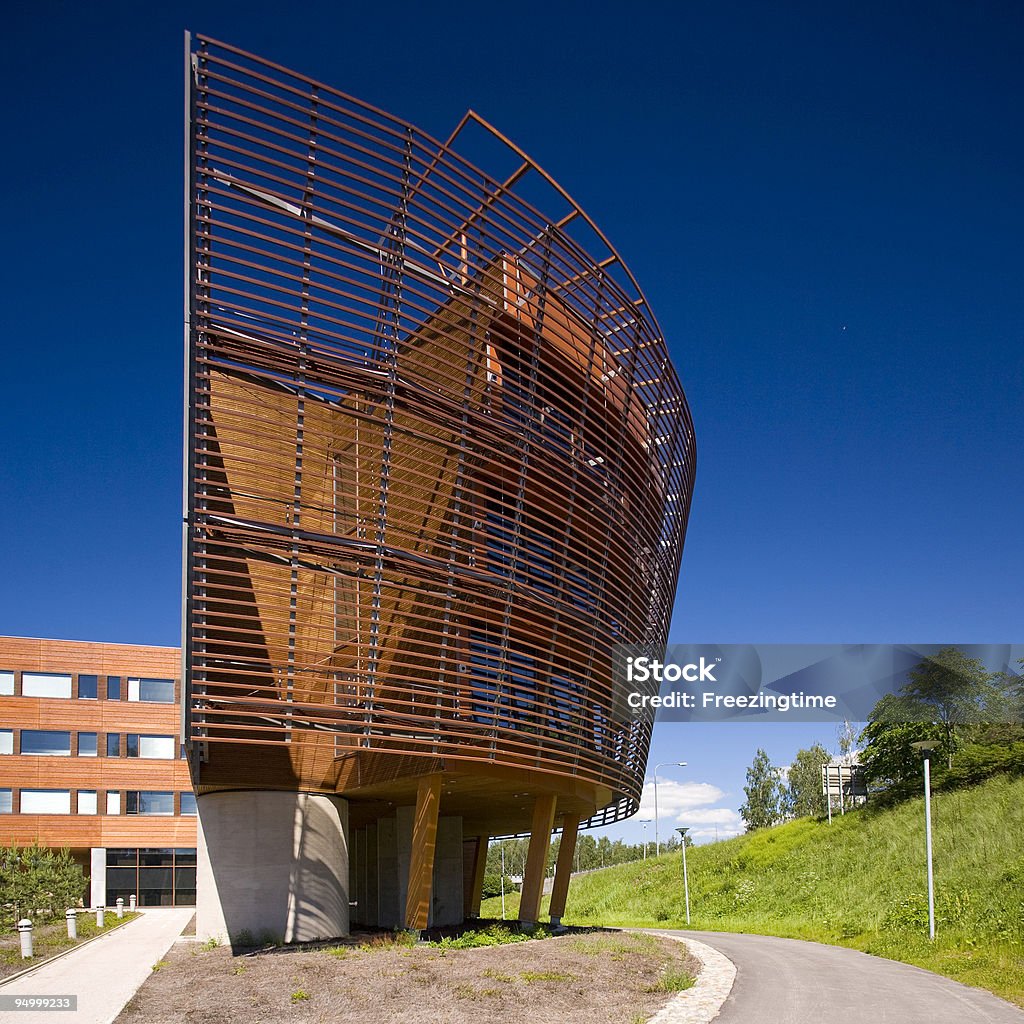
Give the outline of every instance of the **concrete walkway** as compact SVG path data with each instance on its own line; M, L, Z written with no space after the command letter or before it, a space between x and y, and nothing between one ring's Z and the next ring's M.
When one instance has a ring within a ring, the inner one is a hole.
M0 996L23 995L50 996L78 995L78 1011L0 1011L0 1021L4 1024L29 1024L33 1021L47 1021L51 1024L110 1024L151 973L153 965L163 957L192 917L194 908L153 908L144 911L140 917L114 932L103 936L8 984L0 984Z
M844 948L794 940L755 935L677 930L671 934L698 940L723 953L737 968L736 980L714 1024L821 1024L832 1021L844 1024L1024 1024L1024 1011L995 996L919 968Z

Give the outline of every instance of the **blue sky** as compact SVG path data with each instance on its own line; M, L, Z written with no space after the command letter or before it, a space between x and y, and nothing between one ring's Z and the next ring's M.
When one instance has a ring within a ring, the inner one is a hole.
M629 10L583 3L300 5L292 21L280 4L211 2L179 5L15 3L6 15L5 293L0 526L4 535L0 633L177 644L180 530L182 31L189 26L318 77L444 137L470 105L530 152L595 218L630 264L661 322L693 408L699 447L698 479L671 637L684 642L991 642L1020 640L1024 322L1021 100L1024 8L1013 3L644 4ZM679 814L738 807L745 766L759 744L780 764L814 738L832 744L832 727L675 725L658 727L651 761L687 760L691 767L664 774L715 788L677 794Z

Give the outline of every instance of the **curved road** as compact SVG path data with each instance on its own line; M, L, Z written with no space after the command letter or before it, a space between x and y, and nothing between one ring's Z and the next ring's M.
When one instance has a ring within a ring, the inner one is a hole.
M746 934L692 931L671 931L681 937L690 936L724 953L737 967L736 981L715 1024L950 1024L1024 1024L1024 1011L995 996L913 966L868 955L859 951L797 940Z

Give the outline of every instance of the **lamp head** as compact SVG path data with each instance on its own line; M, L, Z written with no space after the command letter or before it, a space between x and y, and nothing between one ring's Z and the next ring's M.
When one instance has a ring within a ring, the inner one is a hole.
M920 753L926 756L940 746L940 741L932 739L913 742L911 746Z
M680 827L675 829L680 835L681 839L685 839L686 834L690 829L687 827Z

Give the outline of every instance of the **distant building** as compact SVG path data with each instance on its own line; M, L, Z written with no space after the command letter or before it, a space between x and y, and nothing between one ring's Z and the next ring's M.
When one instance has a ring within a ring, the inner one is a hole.
M196 902L196 802L180 740L180 651L176 648L7 637L0 637L0 843L69 848L88 878L88 905L112 905L120 895L127 905L133 893L141 906L191 905Z

